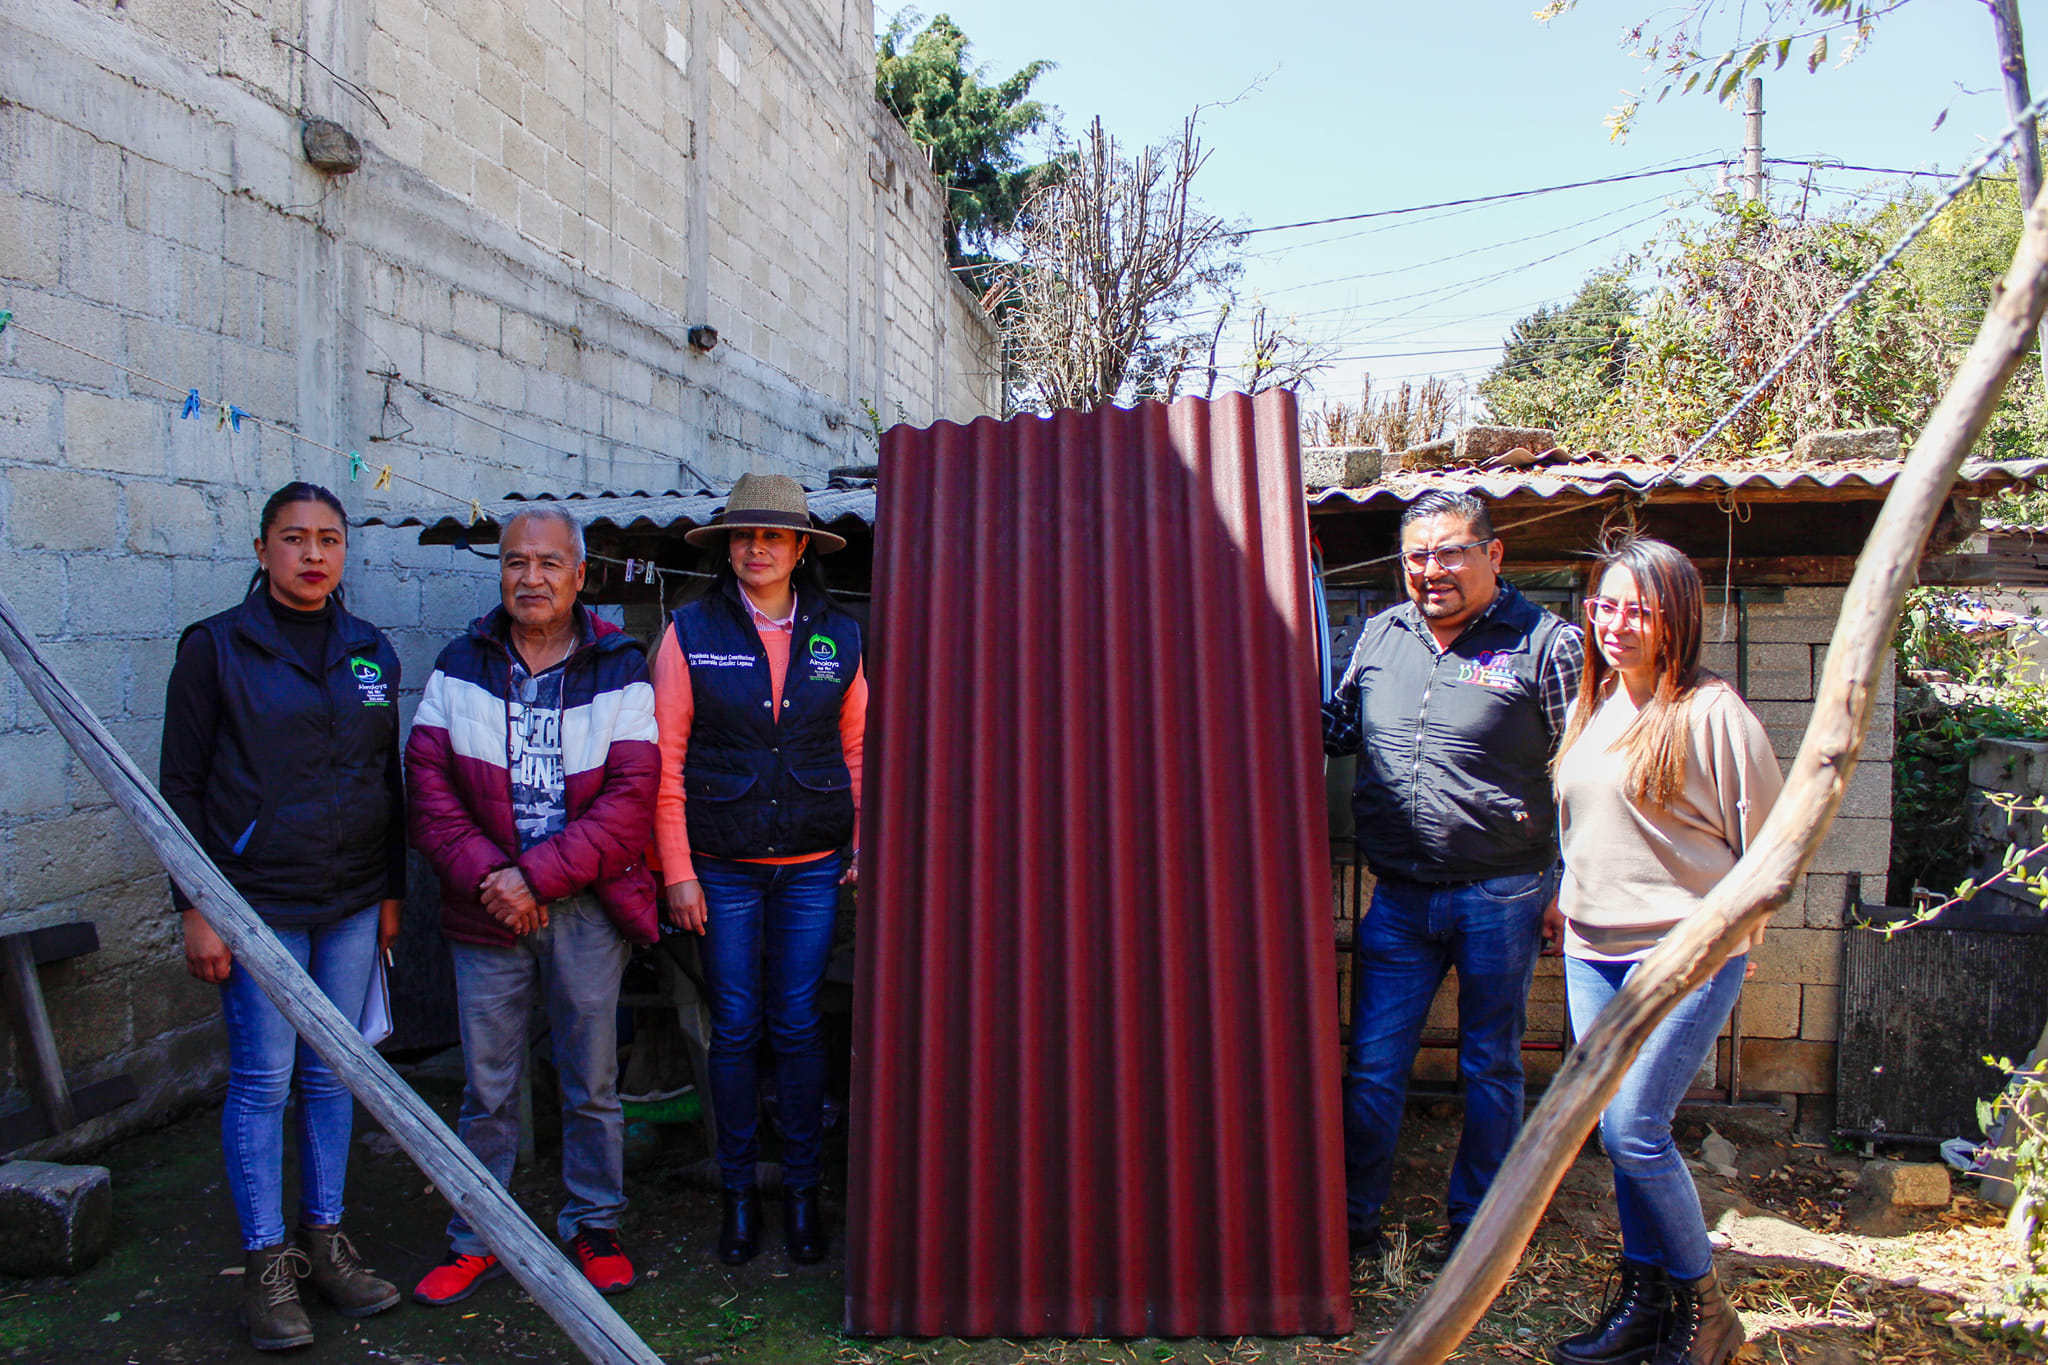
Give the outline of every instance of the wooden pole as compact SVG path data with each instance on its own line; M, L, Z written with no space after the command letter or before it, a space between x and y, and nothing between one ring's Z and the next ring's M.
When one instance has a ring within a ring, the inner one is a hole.
M1763 83L1761 78L1752 77L1747 81L1746 98L1744 163L1744 199L1750 202L1762 201L1764 184L1763 147L1763 120L1764 112L1762 98Z
M2018 249L1969 351L1898 475L1860 558L1837 624L1810 724L1783 793L1751 850L1709 894L1700 910L1669 933L1607 1006L1560 1070L1520 1135L1456 1252L1430 1289L1370 1357L1383 1365L1435 1365L1457 1348L1497 1294L1559 1182L1653 1028L1787 898L1828 829L1857 760L1905 591L1914 581L1917 562L1966 455L1976 442L2048 306L2048 196L2033 201Z
M0 594L0 650L56 727L282 1014L495 1252L505 1267L554 1319L594 1365L661 1365L657 1357L526 1215L461 1142L362 1038L354 1022L343 1017L211 861L160 795L80 698L51 668L4 597Z
M2024 47L2023 34L2017 0L1988 0L1999 55L2002 83L2010 117L2018 119L2032 104ZM2019 201L2023 207L2032 203L2042 188L2042 176L2039 144L2035 119L2022 119L2014 145L2020 192ZM2044 348L2040 357L2044 383L2048 383L2048 348Z

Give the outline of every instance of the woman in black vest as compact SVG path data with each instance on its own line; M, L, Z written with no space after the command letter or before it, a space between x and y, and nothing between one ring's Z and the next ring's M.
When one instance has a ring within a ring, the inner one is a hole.
M159 777L164 798L226 876L347 1019L362 1018L376 958L397 935L404 891L405 847L397 706L400 662L383 633L340 607L348 531L342 505L327 489L297 481L278 490L263 507L252 588L238 606L192 625L183 635L168 685ZM308 1344L314 1335L297 1290L303 1277L340 1312L358 1318L396 1305L397 1289L365 1271L339 1227L355 1099L311 1048L307 1048L180 888L173 886L190 974L220 987L229 1048L229 1085L222 1123L227 1175L247 1255L241 1312L257 1350L278 1350ZM282 1214L283 1113L296 1065L300 1196L296 1235L287 1242Z
M840 885L855 875L841 851L855 841L866 702L860 625L823 588L814 556L842 548L844 539L811 526L803 488L785 476L747 475L736 484L719 521L688 533L690 543L724 550L711 590L671 614L652 668L662 761L656 825L669 923L704 936L703 957L712 1021L708 1085L716 1117L724 1192L720 1257L739 1265L758 1251L760 1211L755 1179L759 1103L756 1058L764 1027L776 1058L788 1252L799 1263L820 1260L827 1246L819 1208L826 1056L817 998L830 951Z

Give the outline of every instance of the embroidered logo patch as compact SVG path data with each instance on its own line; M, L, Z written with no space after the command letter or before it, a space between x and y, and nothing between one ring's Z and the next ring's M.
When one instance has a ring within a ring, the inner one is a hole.
M387 685L382 681L382 669L376 662L354 655L349 661L350 671L358 687L360 699L364 706L386 706L390 704Z
M842 666L837 658L837 648L834 640L822 634L813 634L808 638L807 647L809 659L809 680L815 682L839 682Z
M1496 690L1507 691L1519 691L1519 683L1507 661L1508 656L1490 651L1486 651L1460 664L1455 681L1474 684Z

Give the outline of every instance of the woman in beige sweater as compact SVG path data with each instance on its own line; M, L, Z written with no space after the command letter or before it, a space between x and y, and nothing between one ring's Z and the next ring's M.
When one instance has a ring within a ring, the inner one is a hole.
M1600 556L1587 609L1586 665L1577 701L1555 762L1565 871L1559 902L1564 918L1567 996L1575 1033L1583 1035L1635 967L1735 864L1769 812L1783 783L1764 728L1730 685L1700 667L1703 591L1698 571L1679 551L1661 541L1630 537ZM1743 1343L1743 1326L1718 1282L1695 1185L1670 1136L1672 1117L1692 1078L1713 1050L1744 980L1747 950L1762 931L1669 1014L1644 1045L1601 1119L1602 1144L1613 1165L1622 1244L1618 1294L1592 1329L1555 1344L1552 1359L1565 1365L1722 1365Z

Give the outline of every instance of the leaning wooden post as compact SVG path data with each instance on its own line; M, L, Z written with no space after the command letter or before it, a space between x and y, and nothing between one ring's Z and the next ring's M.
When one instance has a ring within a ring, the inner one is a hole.
M661 1365L657 1357L526 1215L461 1142L362 1038L354 1022L343 1017L222 875L152 785L73 690L51 668L0 594L0 649L63 736L275 1005L490 1246L513 1275L596 1365Z
M1381 1343L1371 1359L1384 1365L1442 1361L1461 1343L1498 1293L1564 1173L1654 1027L1786 899L1826 833L1856 763L1905 590L1913 584L1927 535L2048 306L2048 194L2031 205L2021 242L1969 352L1897 476L1852 578L1831 645L1814 712L1784 791L1752 849L1708 896L1700 911L1671 932L1606 1008L1560 1070L1517 1141L1454 1256L1428 1291Z

